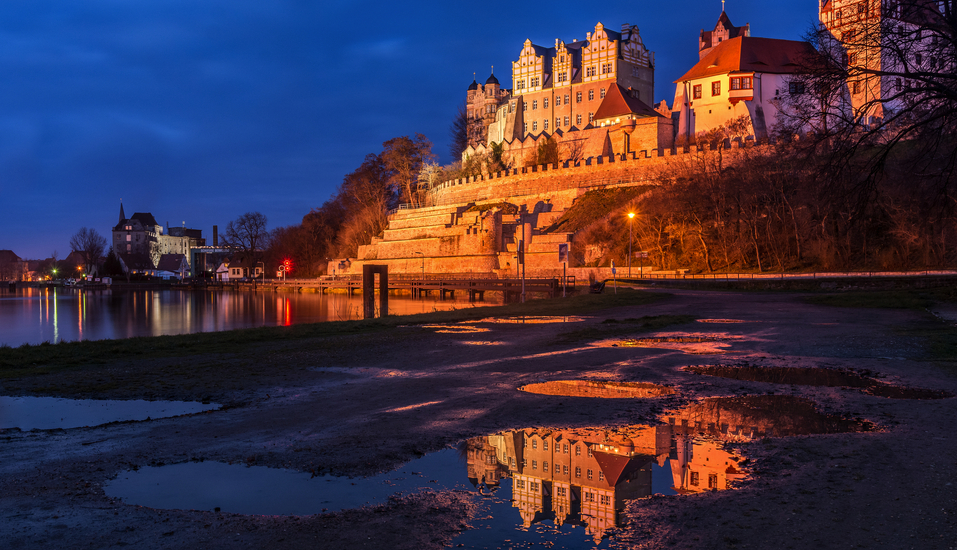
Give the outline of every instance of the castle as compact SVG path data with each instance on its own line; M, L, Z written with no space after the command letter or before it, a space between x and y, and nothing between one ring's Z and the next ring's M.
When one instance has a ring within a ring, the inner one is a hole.
M512 62L513 90L503 89L493 73L482 86L474 80L467 90L467 107L469 143L463 157L487 154L492 143L502 145L506 165L519 166L534 164L542 140L551 138L557 142L560 158L576 160L595 156L626 155L638 151L672 146L673 131L670 113L660 113L647 105L654 99L654 54L643 45L637 25L624 24L619 32L609 29L599 22L592 32L586 32L584 40L563 41L557 38L553 47L544 47L525 40L517 61Z
M552 276L563 273L557 250L574 242L574 234L558 230L556 223L584 192L612 187L650 184L663 166L699 154L693 140L711 132L720 148L732 149L724 161L732 164L742 158L733 150L753 146L770 137L790 99L808 97L810 92L796 75L807 66L808 57L819 55L808 42L752 37L750 25L735 26L723 9L713 29L700 32L697 42L699 61L677 80L673 105L650 106L654 85L655 54L644 46L637 27L626 23L616 32L599 23L583 40L559 41L547 48L526 40L512 68L513 89L504 89L493 73L482 86L475 79L467 89L468 144L462 159L500 153L504 167L486 168L481 174L432 185L422 208L392 211L387 229L360 249L354 262L333 261L342 273L357 272L363 263L387 264L398 272L489 273L504 277L515 276L519 257L534 276ZM897 33L913 32L915 16L899 9L898 2L869 3L857 0L819 0L819 19L840 47L847 49L849 66L887 67L879 42L847 43L865 26L894 24ZM887 99L902 83L864 74L847 81L853 115L865 124L881 119ZM541 146L550 142L558 146L558 159L542 160ZM911 61L917 66L941 66L936 60L923 58L918 50ZM930 0L913 0L918 4L927 3L923 17L936 17ZM591 262L586 250L579 265Z

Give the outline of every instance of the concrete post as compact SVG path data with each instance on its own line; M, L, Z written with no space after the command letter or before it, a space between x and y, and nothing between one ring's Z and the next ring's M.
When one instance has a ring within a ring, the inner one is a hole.
M371 265L367 264L363 266L363 285L362 289L363 299L363 314L365 319L370 319L375 318L375 274L379 273L380 309L380 318L388 315L388 265Z

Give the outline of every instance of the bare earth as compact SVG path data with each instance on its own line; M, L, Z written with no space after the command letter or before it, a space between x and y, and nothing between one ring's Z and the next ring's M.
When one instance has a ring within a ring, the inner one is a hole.
M434 328L398 327L376 337L353 335L298 343L295 348L265 346L239 356L211 355L107 365L98 378L114 383L95 398L209 399L226 405L225 410L184 417L65 430L0 433L0 548L405 548L418 550L456 545L455 536L470 525L478 497L469 491L428 491L396 499L380 506L308 516L250 516L227 513L149 509L105 496L104 484L129 468L203 459L335 474L363 475L389 470L415 458L476 436L529 427L619 426L653 422L662 411L701 397L773 393L811 397L822 410L866 419L880 426L875 432L765 439L734 446L749 459L752 476L737 490L630 501L616 538L635 548L957 548L957 399L910 400L875 397L854 389L786 386L712 378L681 371L682 366L722 362L770 366L848 367L872 371L888 382L957 393L955 373L923 359L925 342L907 332L945 322L924 312L823 307L803 304L797 294L671 291L675 295L652 305L606 311L574 324L485 324L486 333L443 333ZM586 342L555 345L556 334L615 318L685 313L699 318L744 321L737 323L688 323L661 332L725 335L727 347L697 355L676 347L595 347ZM515 389L525 384L556 379L596 379L673 384L678 394L658 399L596 399L528 394ZM0 395L89 396L89 373L63 373L53 385L42 377L2 381ZM233 364L252 374L238 379L229 375Z

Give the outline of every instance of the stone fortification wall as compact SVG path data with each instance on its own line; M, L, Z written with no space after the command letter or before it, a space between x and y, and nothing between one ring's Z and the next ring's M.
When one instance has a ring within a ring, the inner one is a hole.
M558 245L571 242L573 234L546 231L574 202L580 195L592 189L654 182L659 171L670 163L689 162L698 158L699 151L692 147L687 151L656 151L627 158L617 157L598 157L557 165L537 166L501 173L442 183L430 192L436 206L397 210L390 215L389 226L369 244L359 248L357 258L350 260L341 273L359 273L364 263L387 264L391 272L436 274L449 273L495 274L502 277L516 276L518 242L524 237L525 244L526 274L531 277L562 275L562 267L558 260ZM592 268L585 271L569 271L581 278L592 276L610 278L610 271ZM740 163L738 147L723 155L726 164Z
M667 149L644 151L627 156L613 155L602 157L592 157L579 161L570 161L549 165L537 165L443 182L435 186L429 193L429 199L433 205L451 205L492 200L501 198L553 193L571 189L588 189L620 185L635 185L651 181L657 170L676 160L689 160L700 153L694 145L686 149ZM732 151L731 159L740 147L738 142L724 145Z

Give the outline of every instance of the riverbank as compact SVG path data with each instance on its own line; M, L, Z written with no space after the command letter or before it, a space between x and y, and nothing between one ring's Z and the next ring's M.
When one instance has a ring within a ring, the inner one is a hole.
M715 363L867 370L885 382L957 393L954 356L947 344L955 329L919 306L876 310L808 303L802 294L676 289L663 293L619 289L619 293L408 317L156 338L0 349L0 394L210 400L226 405L221 411L183 417L65 430L0 433L0 527L12 548L142 547L271 548L437 548L457 544L456 536L477 520L482 498L472 490L426 491L364 508L302 516L253 516L221 512L150 509L106 496L104 486L122 471L164 464L214 460L321 474L368 475L472 438L514 429L599 427L614 431L633 424L654 423L661 413L705 397L773 394L809 397L825 411L870 421L878 428L872 432L745 440L728 444L746 457L750 477L738 490L631 501L611 542L641 548L893 547L952 548L957 537L957 498L951 484L957 440L948 427L957 409L956 399L918 400L887 399L848 389L782 385L707 377L680 370L684 366ZM599 399L528 394L515 389L530 382L563 379L647 382L675 388L674 396L651 399ZM501 322L520 315L586 317L565 322ZM623 340L648 336L644 346L594 345L604 339ZM680 344L700 340L711 347Z

